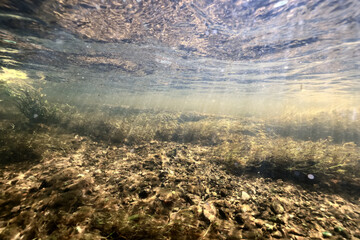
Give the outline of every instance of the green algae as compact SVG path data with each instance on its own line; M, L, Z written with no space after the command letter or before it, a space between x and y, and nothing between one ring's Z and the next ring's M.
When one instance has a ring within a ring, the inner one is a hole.
M53 143L50 147L66 152L68 148L61 144L61 134L73 135L90 138L94 141L112 145L124 144L130 146L134 146L153 141L187 143L211 147L212 151L211 159L226 166L230 171L239 173L252 172L258 172L267 177L289 179L316 183L321 180L356 182L360 177L360 151L357 141L345 141L343 137L338 138L337 130L333 135L322 138L321 134L315 138L310 136L306 141L298 132L306 126L312 126L312 119L327 119L354 132L353 136L357 136L359 130L355 130L359 121L350 121L334 111L328 114L322 113L304 118L300 122L289 116L277 119L262 119L207 115L193 112L188 113L125 108L102 108L85 111L69 105L49 102L41 90L8 90L11 101L18 110L20 118L16 120L3 118L3 122L8 121L8 125L2 129L3 133L1 139L3 147L1 149L4 161L20 161L20 159L39 159L37 146L49 147L49 141ZM16 126L16 131L10 131L8 126ZM284 132L291 125L293 130ZM72 148L77 144L67 144Z

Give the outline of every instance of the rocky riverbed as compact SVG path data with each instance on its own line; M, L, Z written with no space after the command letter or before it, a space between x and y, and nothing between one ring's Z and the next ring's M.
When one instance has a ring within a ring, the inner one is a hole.
M321 188L319 184L307 185L244 173L236 174L227 167L216 161L211 147L192 144L154 141L134 146L101 144L84 137L76 136L68 143L74 147L72 153L63 153L57 150L47 154L40 162L27 164L19 163L3 166L0 171L0 239L7 239L298 239L360 239L360 206L359 196L343 193L338 195L334 190Z

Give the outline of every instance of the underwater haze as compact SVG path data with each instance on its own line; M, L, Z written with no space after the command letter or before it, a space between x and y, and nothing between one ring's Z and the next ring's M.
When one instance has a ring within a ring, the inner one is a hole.
M123 0L1 0L0 8L0 239L295 239L360 239L360 1L355 0Z

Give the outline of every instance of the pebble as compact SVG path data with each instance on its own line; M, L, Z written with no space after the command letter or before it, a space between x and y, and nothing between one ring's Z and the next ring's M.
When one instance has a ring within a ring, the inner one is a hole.
M242 200L246 201L250 199L251 198L249 194L244 191L242 191L241 196Z
M271 206L273 211L277 214L281 214L284 213L284 209L282 205L278 202L273 202Z
M282 238L282 233L278 230L276 231L271 235L275 238Z
M265 225L265 222L261 219L255 219L254 222L256 225L256 226L261 228L261 227Z
M324 238L328 238L332 237L332 234L330 232L326 231L325 230L322 234Z
M287 231L288 233L293 234L299 236L305 236L305 235L301 230L294 227L290 228L288 228Z
M20 206L16 206L11 209L11 213L15 213L19 211L20 210Z
M216 207L212 204L214 203L205 203L203 206L203 215L209 222L213 222L216 218L216 211L217 213Z
M273 231L274 230L274 226L270 224L266 223L265 224L266 230L269 231Z
M343 227L339 226L335 226L334 229L335 232L341 232L345 229Z
M251 207L248 205L243 205L240 207L240 211L243 213L251 211Z
M243 239L259 239L262 234L261 230L258 230L255 229L251 230L243 232Z

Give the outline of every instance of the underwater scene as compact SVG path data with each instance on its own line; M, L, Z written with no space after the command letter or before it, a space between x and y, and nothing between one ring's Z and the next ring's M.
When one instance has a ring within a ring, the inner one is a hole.
M1 0L0 5L0 240L58 240L81 239L87 240L178 239L188 240L286 239L291 240L360 239L360 0L47 0Z

